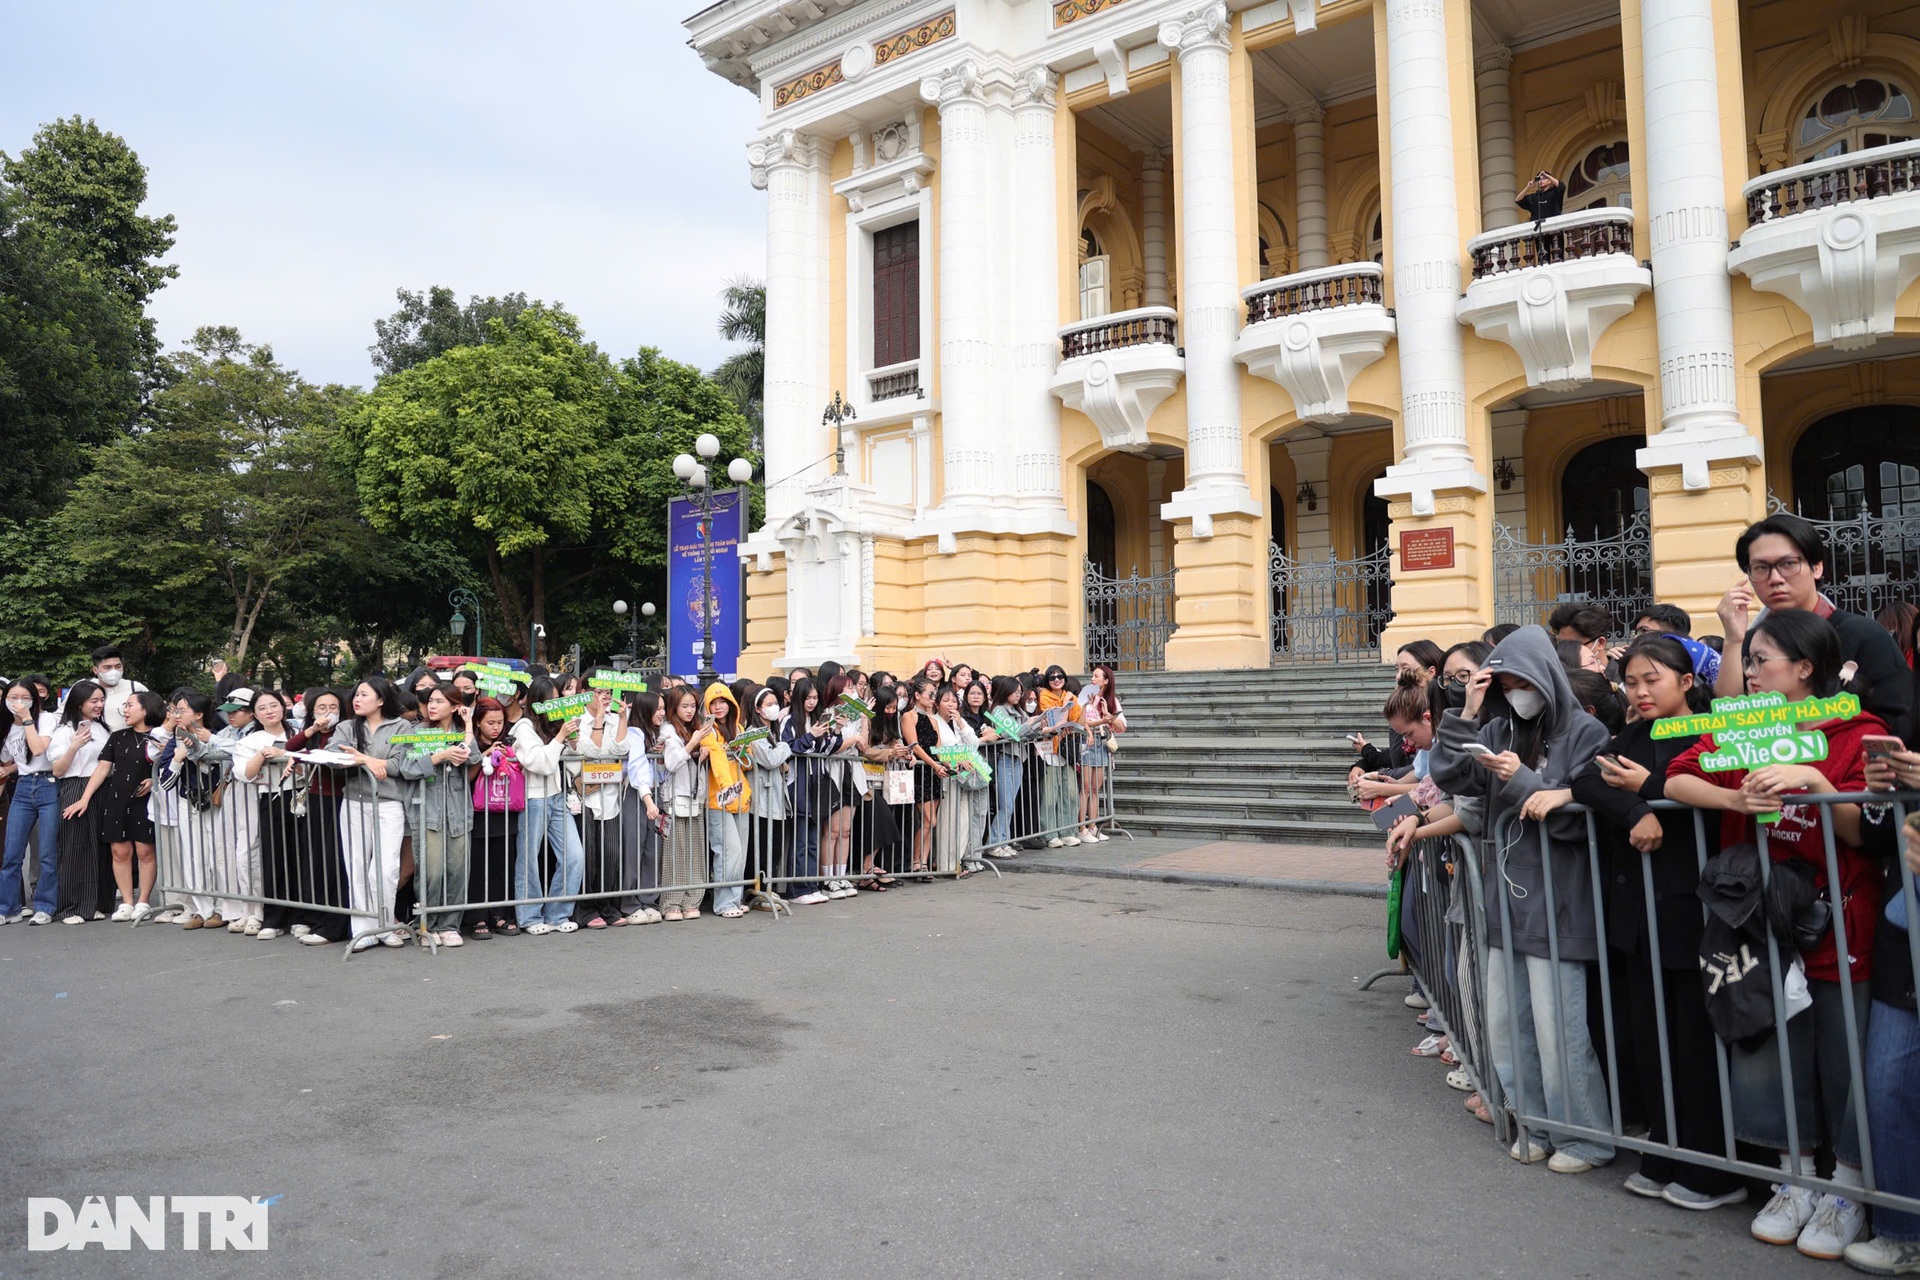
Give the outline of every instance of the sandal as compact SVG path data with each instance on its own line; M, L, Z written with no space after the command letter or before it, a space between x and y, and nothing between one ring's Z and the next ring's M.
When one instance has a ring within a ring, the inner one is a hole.
M615 915L608 923L610 927L620 927L629 924L628 918L624 915Z
M740 918L748 914L747 909L739 906L731 906L715 913L722 918L733 919Z
M603 929L607 927L606 921L601 916L595 916L587 921L585 927L589 929Z
M867 877L860 880L860 887L867 891L878 893L888 892L888 884L884 882L878 877Z
M521 930L516 921L509 920L495 922L495 931L508 936L513 936L519 934Z
M883 890L898 885L899 881L883 872L876 871L870 874L875 887Z
M485 921L475 923L471 931L471 937L477 940L491 939L493 933Z

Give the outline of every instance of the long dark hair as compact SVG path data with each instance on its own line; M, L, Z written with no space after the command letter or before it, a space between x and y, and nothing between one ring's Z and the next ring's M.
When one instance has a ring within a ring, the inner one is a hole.
M1026 691L1018 678L1010 676L998 675L991 679L989 698L989 708L997 708L1007 705L1010 699L1023 699Z
M353 741L362 751L367 740L364 718L352 708L353 696L361 685L367 686L381 701L380 714L382 721L399 720L402 716L401 703L396 689L384 676L369 675L356 682L350 687L342 709L343 716L342 727L351 725Z
M1119 715L1122 711L1121 701L1117 691L1117 679L1114 669L1110 664L1100 663L1094 665L1094 670L1105 672L1106 680L1104 696L1108 716Z
M684 745L692 742L693 729L690 724L683 723L678 713L683 701L690 699L694 701L696 709L695 720L697 724L699 709L700 694L689 685L679 685L668 691L662 696L667 710L667 727L676 734Z
M71 726L79 724L85 703L102 687L94 680L80 680L70 690L60 713L60 723Z
M527 686L527 719L532 721L534 730L542 742L551 742L559 730L559 722L533 712L533 704L551 700L558 696L555 683L550 676L539 675L532 678Z
M657 733L653 722L656 713L663 704L663 695L652 692L641 692L632 698L633 715L630 719L630 724L637 724L640 729L645 748L649 753L658 749Z
M738 705L717 693L709 697L702 693L702 709L712 715L707 705L713 701L721 701L726 709L714 718L714 724L725 739L730 740L740 733L740 713Z
M1695 671L1691 656L1679 640L1667 632L1646 634L1637 638L1628 645L1619 664L1623 678L1629 665L1635 658L1642 657L1671 670L1678 676L1692 676L1692 685L1686 692L1686 700L1689 711L1702 714L1710 709L1712 689Z
M1809 684L1815 697L1833 696L1841 688L1840 669L1842 664L1838 635L1831 623L1812 612L1794 609L1769 611L1751 626L1743 643L1741 659L1749 660L1754 637L1766 634L1790 660L1811 662L1812 667Z
M1414 640L1402 645L1396 652L1396 656L1403 653L1412 657L1421 668L1430 670L1436 679L1441 675L1446 653L1432 640L1423 638Z

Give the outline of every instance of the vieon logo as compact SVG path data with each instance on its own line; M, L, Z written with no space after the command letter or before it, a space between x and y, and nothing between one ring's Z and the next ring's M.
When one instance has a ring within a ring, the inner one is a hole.
M204 1224L205 1247L214 1250L266 1251L268 1247L268 1209L280 1197L212 1196L147 1197L144 1203L132 1196L116 1196L110 1209L104 1196L89 1196L76 1211L64 1199L35 1197L28 1198L28 1247L30 1251L81 1250L96 1244L108 1251L131 1251L136 1236L150 1252L168 1248L168 1218L179 1219L179 1248L201 1250Z

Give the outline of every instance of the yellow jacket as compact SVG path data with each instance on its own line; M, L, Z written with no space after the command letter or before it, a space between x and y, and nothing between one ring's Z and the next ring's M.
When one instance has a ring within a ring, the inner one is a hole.
M703 739L709 744L708 771L708 807L734 814L747 812L750 804L751 786L740 763L729 754L727 740L716 726L710 726ZM740 719L740 707L725 685L716 681L702 695L701 706L703 711L716 699L723 699L734 708L736 724Z

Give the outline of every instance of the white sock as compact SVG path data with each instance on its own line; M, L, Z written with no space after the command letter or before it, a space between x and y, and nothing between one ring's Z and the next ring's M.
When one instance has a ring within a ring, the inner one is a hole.
M1792 1175L1797 1172L1792 1154L1785 1151L1779 1155L1780 1169L1787 1174ZM1804 1164L1806 1158L1803 1155L1802 1160Z
M1843 1188L1861 1190L1865 1189L1861 1170L1837 1161L1831 1180Z

